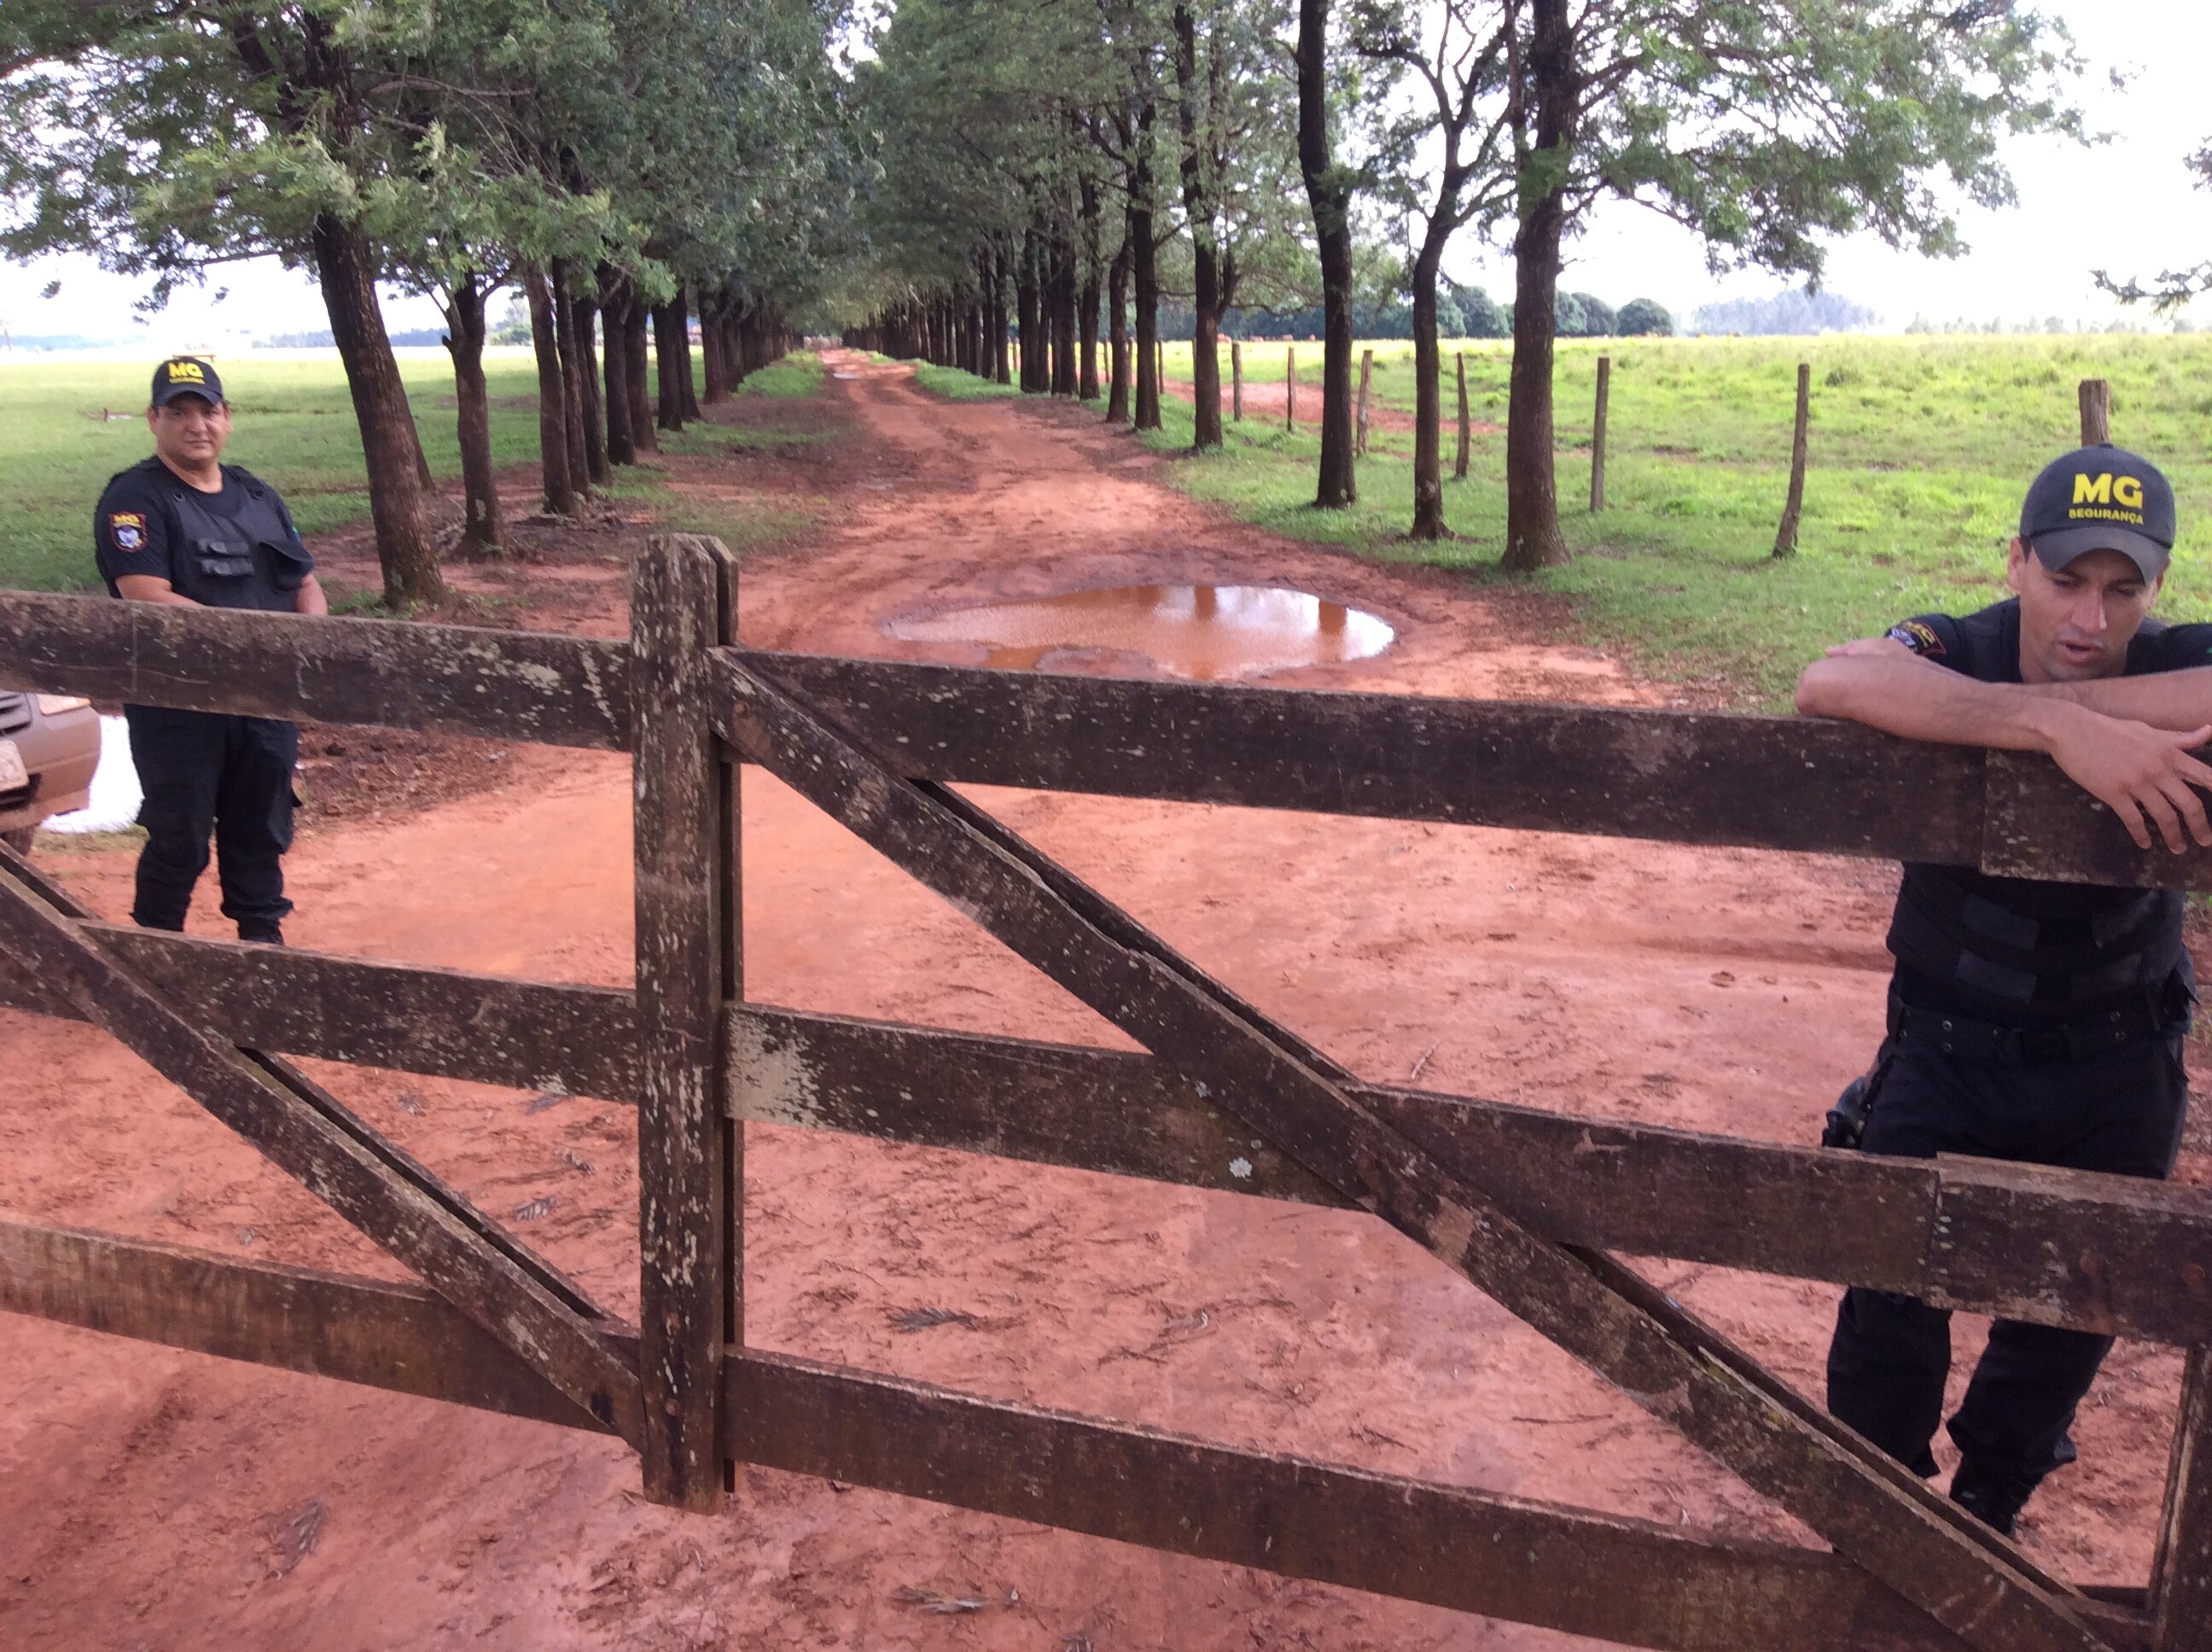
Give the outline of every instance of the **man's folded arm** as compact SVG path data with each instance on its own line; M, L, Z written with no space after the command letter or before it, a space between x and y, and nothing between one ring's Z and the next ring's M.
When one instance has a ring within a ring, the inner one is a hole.
M1916 740L2005 749L2051 750L2058 726L2080 708L2026 693L2016 686L1984 683L1921 659L1900 643L1883 639L1849 646L1808 665L1796 688L1796 706L1800 714L1848 720Z
M1850 645L1808 666L1798 684L1796 705L1802 714L1855 720L1910 739L2049 753L2064 773L2112 811L2140 847L2150 847L2154 826L2172 853L2182 853L2189 840L2212 847L2212 829L2199 788L2212 789L2212 770L2189 752L2212 738L2212 716L2160 725L2138 714L2089 704L2087 694L2056 694L2048 687L1984 683L1922 659L1901 645L1885 641ZM2069 689L2109 689L2160 679L2146 677L2063 685ZM2188 704L2186 685L2170 702L2144 707L2173 717ZM2208 672L2191 671L2166 676L2207 677Z

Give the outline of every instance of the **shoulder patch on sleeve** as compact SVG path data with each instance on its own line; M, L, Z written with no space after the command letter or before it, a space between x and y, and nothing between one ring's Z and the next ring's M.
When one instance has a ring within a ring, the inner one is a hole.
M1936 632L1923 622L1917 619L1904 622L1892 628L1886 635L1889 639L1897 641L1923 657L1940 657L1948 653L1944 643Z
M113 512L109 513L107 519L110 538L117 550L126 553L137 552L146 542L146 517L140 512Z

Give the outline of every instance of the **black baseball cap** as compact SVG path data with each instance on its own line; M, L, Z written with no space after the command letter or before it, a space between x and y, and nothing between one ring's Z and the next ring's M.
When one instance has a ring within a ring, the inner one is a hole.
M2106 550L2121 552L2133 561L2145 579L2154 582L2167 567L2176 532L2176 507L2172 488L2158 468L2135 453L2106 444L2081 448L2051 463L2039 474L2027 492L2021 518L2020 536L2046 569L2056 571L2086 552Z
M195 396L219 407L224 399L221 381L212 364L200 358L178 355L162 362L154 372L150 404L157 409L182 396Z

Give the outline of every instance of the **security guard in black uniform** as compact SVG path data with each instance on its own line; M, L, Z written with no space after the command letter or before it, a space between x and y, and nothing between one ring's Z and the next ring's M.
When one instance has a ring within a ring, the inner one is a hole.
M96 507L94 532L98 566L112 597L153 603L323 615L328 608L310 556L276 492L241 468L220 463L232 416L214 366L200 359L178 356L155 369L148 416L155 455L112 478ZM289 721L162 708L125 706L132 757L145 796L138 818L149 834L137 865L133 921L149 928L182 930L194 885L208 864L211 830L218 850L223 910L243 940L282 944L281 921L293 908L284 896L281 857L291 843L297 727Z
M2187 1102L2182 1048L2195 995L2178 893L1994 878L1954 866L1906 865L1887 941L1896 958L1886 1038L1873 1070L1831 1114L1827 1144L1907 1157L1953 1152L2161 1179L2172 1172ZM2114 811L2140 846L2212 845L2201 788L2212 787L2212 770L2190 754L2212 737L2212 624L2166 625L2149 616L2176 535L2173 493L2160 472L2140 457L2107 445L2077 450L2047 466L2029 489L2007 568L2014 598L1963 618L1929 614L1831 652L1805 671L1796 695L1801 712L1851 719L1911 738L2049 753L2066 774ZM2005 1534L2039 1482L2075 1455L2069 1430L2112 1339L2000 1319L1949 1430L1962 1455L1950 1496ZM1950 1364L1949 1315L1907 1296L1856 1288L1844 1296L1827 1363L1830 1411L1923 1476L1938 1470L1930 1449Z

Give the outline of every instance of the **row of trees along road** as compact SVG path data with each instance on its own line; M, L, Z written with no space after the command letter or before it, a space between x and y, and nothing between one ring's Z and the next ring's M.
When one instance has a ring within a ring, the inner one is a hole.
M318 278L361 429L386 600L396 609L442 595L419 440L376 298L380 283L433 295L447 321L464 472L466 540L496 548L503 532L493 478L483 350L487 295L509 284L526 294L538 355L545 507L564 514L637 454L786 347L787 321L850 261L850 203L860 167L830 46L846 21L830 0L10 0L0 11L0 249L15 257L73 250L150 280L150 302L240 259L271 254ZM687 325L696 313L705 344L703 390L694 383ZM647 333L659 360L658 397L648 387Z
M1522 570L1565 561L1553 474L1553 355L1562 255L1601 200L1636 201L1695 232L1717 270L1748 264L1818 280L1824 239L1863 229L1934 256L1957 252L1956 203L2006 204L2013 189L1996 150L2007 133L2083 131L2066 91L2081 68L2063 28L2005 0L902 0L851 92L882 159L882 182L857 205L863 254L843 288L855 343L1007 379L1007 310L1020 341L1024 389L1092 397L1101 290L1107 314L1107 417L1160 425L1153 343L1164 281L1192 301L1196 447L1222 443L1218 322L1225 308L1305 308L1318 288L1326 325L1317 506L1353 503L1352 311L1364 281L1410 292L1418 373L1413 537L1443 535L1437 295L1448 249L1464 232L1511 249L1516 267L1507 451L1507 568Z

